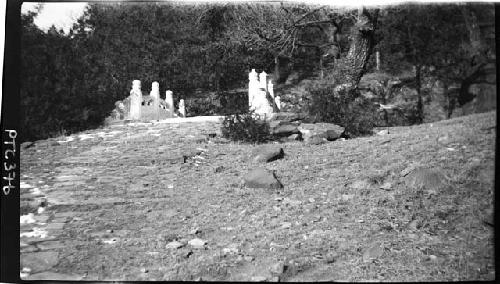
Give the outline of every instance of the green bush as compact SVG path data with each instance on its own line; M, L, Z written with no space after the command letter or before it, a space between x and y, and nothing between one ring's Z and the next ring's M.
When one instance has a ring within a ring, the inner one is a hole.
M327 122L336 124L345 127L346 136L354 137L372 134L373 127L377 125L381 118L377 111L377 107L373 104L356 93L340 92L338 97L333 97L333 92L334 86L326 84L319 84L309 89L311 96L311 102L308 108L309 115L315 118L316 121Z
M257 143L262 143L271 140L271 136L269 133L269 125L265 121L260 119L258 115L253 112L246 112L248 113L227 115L224 118L221 129L222 135L227 138L234 141L239 141Z

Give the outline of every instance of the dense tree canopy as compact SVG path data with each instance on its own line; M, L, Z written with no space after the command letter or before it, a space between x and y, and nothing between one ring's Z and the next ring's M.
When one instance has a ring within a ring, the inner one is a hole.
M153 81L159 81L162 94L168 89L173 91L176 100L210 92L247 87L247 73L253 68L273 74L275 81L283 82L292 70L320 78L324 74L324 81L338 89L342 86L355 89L361 76L373 67L371 53L373 48L381 52L383 70L396 74L412 68L416 71L413 86L419 91L423 76L435 76L450 86L459 84L461 91L455 96L461 104L471 99L467 87L483 79L490 62L495 59L494 41L490 37L491 31L485 23L495 18L490 5L411 5L387 7L380 10L368 9L337 9L333 7L275 3L267 4L174 4L164 3L134 3L91 4L67 35L53 28L44 33L32 22L37 12L22 15L22 62L21 99L23 139L37 139L100 125L114 106L114 102L128 96L132 80L141 79L144 92L148 92Z

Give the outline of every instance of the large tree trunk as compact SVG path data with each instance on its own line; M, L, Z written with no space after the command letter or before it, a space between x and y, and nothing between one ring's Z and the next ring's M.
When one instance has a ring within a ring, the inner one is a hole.
M416 65L418 66L415 66L415 80L417 96L417 114L419 123L422 123L424 119L423 108L422 88L421 69L422 69L420 65Z
M461 83L460 90L458 96L458 102L461 107L474 99L474 95L469 92L469 87L479 81L485 81L485 78L488 74L487 68L488 64L487 48L481 38L481 32L477 18L473 10L469 7L463 6L461 10L469 37L469 46L470 62L471 68Z
M378 10L376 10L371 14L364 8L360 8L358 11L358 18L356 23L352 30L350 37L350 47L346 57L339 60L336 60L332 70L327 70L328 74L325 76L332 79L332 83L336 85L335 91L351 92L356 89L362 76L365 71L365 67L371 53L373 44L373 37L376 25L378 14Z

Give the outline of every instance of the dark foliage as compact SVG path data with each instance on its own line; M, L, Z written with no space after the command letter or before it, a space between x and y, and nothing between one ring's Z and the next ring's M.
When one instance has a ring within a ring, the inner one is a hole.
M262 143L271 140L272 137L269 133L269 126L264 120L260 119L258 115L250 111L242 114L238 114L228 115L224 118L221 129L223 136L229 139L234 141L238 141L256 143Z
M309 108L309 113L315 115L316 121L329 122L345 127L346 134L350 137L362 136L371 134L373 127L381 124L381 117L375 105L367 100L364 99L354 92L350 93L340 92L339 96L332 96L334 86L320 85L311 88L309 91L312 99Z

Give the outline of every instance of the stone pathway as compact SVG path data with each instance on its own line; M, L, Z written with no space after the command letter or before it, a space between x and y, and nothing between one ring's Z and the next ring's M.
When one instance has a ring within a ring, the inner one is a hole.
M163 139L166 144L162 149L150 149L156 153L169 152L173 156L177 155L178 160L183 159L183 149L175 148L175 145L206 140L208 134L219 134L219 117L198 117L194 118L175 118L153 123L134 123L113 125L105 130L95 130L60 138L40 141L33 149L27 149L22 152L21 206L20 229L20 254L21 268L20 275L23 280L93 280L85 275L66 274L56 267L67 260L61 258L61 251L71 245L76 246L74 239L64 233L67 224L80 224L82 230L88 219L86 209L91 210L100 206L126 204L128 199L122 194L104 197L98 194L100 190L96 185L111 186L122 181L123 177L113 173L113 162L117 157L126 158L130 154L135 160L137 153L127 153L127 151L136 147L138 143L147 145L148 141ZM117 240L95 232L88 235L99 238L104 243L112 244ZM141 166L141 160L137 159L137 167ZM48 151L54 151L53 155L47 155ZM107 166L108 170L103 172L103 166ZM150 151L146 151L145 159Z
M492 214L481 210L492 207L496 113L489 113L427 125L393 128L389 135L380 135L316 145L293 142L281 143L285 156L269 162L254 158L261 146L230 142L220 137L219 121L192 121L188 118L151 123L118 124L69 136L38 141L21 147L21 277L28 280L151 281L179 280L228 281L360 281L373 280L404 281L494 279L492 225L484 224L483 217ZM279 190L244 187L244 174L259 166L274 172L285 188ZM429 174L417 174L412 171L422 165L443 172L434 179L428 179ZM420 185L437 188L417 190ZM470 275L460 275L468 266Z

